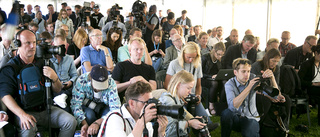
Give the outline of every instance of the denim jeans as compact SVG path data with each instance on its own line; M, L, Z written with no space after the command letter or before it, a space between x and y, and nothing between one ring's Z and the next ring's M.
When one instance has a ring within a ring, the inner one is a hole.
M229 137L231 133L232 129L233 130L240 132L241 132L242 136L247 137L259 137L259 122L254 119L249 119L246 117L245 117L238 115L230 110L231 109L226 109L222 112L221 117L221 137Z
M86 121L87 122L89 126L94 122L99 119L103 116L107 114L110 110L108 106L105 107L102 111L102 115L96 114L96 112L94 110L83 105L82 104L82 108L85 113Z
M73 136L77 125L77 122L73 115L72 115L65 111L57 107L53 106L51 108L51 128L60 128L59 137L69 137ZM48 126L48 115L46 110L39 112L29 112L27 111L26 113L35 117L36 121L35 125L40 125L46 127ZM23 129L20 128L20 120L18 116L17 115L15 120L17 127L19 127L19 136L26 137L35 137L37 130L37 126L33 127L31 125L31 128L29 130Z
M205 109L201 102L199 104L195 106L195 108L194 112L195 112L193 116L206 116L208 119L208 124L212 124L212 122L210 118L205 110ZM189 110L188 110L188 106L186 106L186 108L191 114L193 113Z

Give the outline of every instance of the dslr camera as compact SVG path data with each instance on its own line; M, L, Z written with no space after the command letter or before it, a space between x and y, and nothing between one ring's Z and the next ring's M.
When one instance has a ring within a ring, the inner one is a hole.
M44 41L47 39L43 38L42 39L40 44L36 46L36 57L39 58L49 59L52 58L52 54L58 54L65 53L65 48L63 48L65 45L54 46L50 45L46 42Z
M207 125L205 126L201 129L199 131L201 137L211 137L210 133L208 129ZM208 124L208 117L204 116L201 117L203 118L193 118L198 120L202 123Z
M180 120L184 118L183 116L184 112L184 110L182 106L183 105L178 105L166 106L162 105L162 104L158 99L152 98L147 101L147 104L155 103L156 105L152 108L156 108L157 110L157 115L164 115L169 116L173 118L178 119Z
M196 105L199 100L199 98L198 98L193 94L189 94L184 100L188 103L187 108L187 109L193 116L195 113L195 109Z
M100 116L102 115L102 111L105 107L106 106L103 102L99 103L97 103L87 98L86 97L83 101L83 105L84 105L89 108L93 110L94 110L95 113Z
M257 90L262 93L264 90L269 96L273 97L278 95L279 94L279 90L278 89L271 86L268 86L270 85L266 82L269 81L269 78L263 78L262 76L258 76L259 78L258 83L257 81L253 87L256 87L255 90ZM259 84L261 85L257 87L255 86L259 85Z

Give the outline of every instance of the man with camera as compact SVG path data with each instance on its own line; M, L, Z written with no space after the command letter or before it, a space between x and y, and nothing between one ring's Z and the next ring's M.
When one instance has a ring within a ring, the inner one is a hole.
M71 107L73 113L77 120L81 125L81 135L83 136L92 135L96 135L103 120L101 117L105 115L109 112L120 108L120 101L118 95L116 84L112 78L108 78L108 72L106 68L100 65L95 65L90 72L85 73L80 76L77 80L74 87L72 92Z
M166 128L168 121L166 116L158 115L157 117L157 109L153 107L155 107L155 103L147 103L150 98L153 98L151 93L152 89L150 85L144 82L138 81L128 87L125 94L126 100L126 104L121 106L120 110L113 111L113 113L109 113L104 119L102 127L99 132L98 136L102 136L107 137L107 136L114 137L116 136L121 137L131 136L140 137L145 133L149 134L146 136L153 137L154 130L158 130L158 137L164 137ZM152 125L150 121L156 118L159 125L158 129L153 129ZM147 132L144 131L147 129Z
M272 71L269 69L265 71L262 71L262 76L257 78L254 74L250 73L251 67L251 63L248 59L238 58L233 61L232 66L234 70L235 77L229 79L225 86L226 95L228 104L228 108L223 111L221 115L221 137L230 137L231 130L240 131L242 135L248 137L259 136L259 131L260 129L258 121L261 120L256 106L256 90L255 88L259 86L261 82L267 78L271 80L271 87L274 89L278 89L275 78ZM285 98L279 93L279 89L278 92L266 92L261 94L267 93L267 98L273 95L277 95L273 102L285 102ZM263 89L265 92L266 90L264 87Z
M154 30L159 29L159 19L157 15L156 16L157 10L157 9L156 5L151 5L149 9L149 14L146 16L148 17L144 16L143 17L144 24L146 27L146 31L144 35L144 39L147 44L152 39L151 36L153 34Z
M23 98L27 100L20 99L21 97L25 97L29 95L29 97L38 95L39 93L44 95L44 90L44 85L32 83L28 82L28 85L24 85L28 89L21 89L19 85L20 81L25 79L19 79L17 76L21 73L20 70L26 70L25 68L31 65L35 69L37 69L39 75L48 77L51 81L51 90L54 92L60 92L62 85L57 75L53 69L49 66L44 66L44 60L35 58L36 50L36 36L32 31L28 30L20 30L16 35L15 43L19 50L19 54L9 61L9 65L5 66L0 72L0 96L5 105L16 115L12 118L15 118L16 123L14 124L18 125L19 135L22 136L35 136L37 129L36 125L48 126L48 120L51 120L51 127L60 129L59 137L73 136L76 126L76 121L74 117L68 113L57 107L51 106L51 118L47 120L48 114L46 110L45 96L42 98L40 98L40 102L33 102L27 98ZM20 91L25 93L25 90L32 90L38 94L27 94L22 96L19 91L20 88ZM28 107L24 105L27 104L26 103L32 105ZM44 79L43 81L39 83L44 83ZM35 100L39 100L36 97Z

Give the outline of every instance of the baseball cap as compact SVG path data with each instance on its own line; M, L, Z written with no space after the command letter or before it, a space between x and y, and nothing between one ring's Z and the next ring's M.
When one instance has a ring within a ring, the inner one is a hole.
M97 4L95 4L93 8L94 9L99 9L99 5Z
M91 69L90 75L92 79L91 81L92 83L93 88L97 89L98 90L104 90L108 88L108 70L103 66L99 65L95 65L94 67L93 65L92 71Z

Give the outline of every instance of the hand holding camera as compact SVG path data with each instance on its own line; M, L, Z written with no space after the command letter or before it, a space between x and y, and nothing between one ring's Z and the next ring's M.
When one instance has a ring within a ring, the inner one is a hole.
M206 124L199 121L199 119L202 119L202 117L196 116L195 118L187 121L189 124L189 126L195 129L199 129L197 130L204 128L202 127L206 126Z
M148 122L149 122L157 117L157 109L154 107L157 106L153 103L149 103L151 104L146 104L146 106L144 106L145 108L141 110L140 117L145 119L146 124Z

